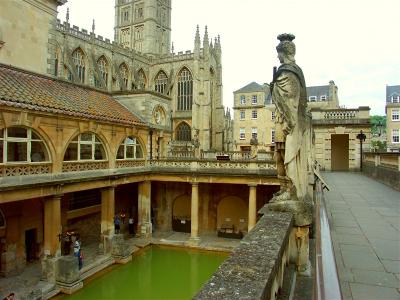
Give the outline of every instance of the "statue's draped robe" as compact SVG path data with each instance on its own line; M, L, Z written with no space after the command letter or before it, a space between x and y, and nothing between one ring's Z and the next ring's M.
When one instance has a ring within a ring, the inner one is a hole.
M285 141L285 155L284 160L286 175L291 181L296 189L296 194L298 199L304 199L307 189L307 158L308 144L306 135L308 134L306 116L307 97L304 77L301 69L295 64L282 64L278 69L274 83L272 94L273 100L277 108L278 122L277 131L288 129ZM277 142L283 142L284 136L283 132L276 132Z

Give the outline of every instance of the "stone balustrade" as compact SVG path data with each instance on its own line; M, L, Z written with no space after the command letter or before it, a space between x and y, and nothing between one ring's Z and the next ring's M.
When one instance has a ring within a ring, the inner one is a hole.
M375 179L396 189L400 191L400 153L392 152L363 152L363 173Z
M4 177L21 176L31 175L46 174L51 173L52 169L52 163L29 163L31 164L23 163L10 163L12 164L4 165L0 165L0 177Z

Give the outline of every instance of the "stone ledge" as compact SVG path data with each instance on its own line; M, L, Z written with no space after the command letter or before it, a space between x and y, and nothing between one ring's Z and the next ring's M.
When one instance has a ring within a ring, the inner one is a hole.
M273 286L279 271L284 253L288 247L290 235L293 225L293 217L290 213L274 212L268 211L258 222L254 228L250 231L242 241L240 245L225 262L221 265L208 282L204 285L202 289L193 299L253 299L269 299L273 291Z

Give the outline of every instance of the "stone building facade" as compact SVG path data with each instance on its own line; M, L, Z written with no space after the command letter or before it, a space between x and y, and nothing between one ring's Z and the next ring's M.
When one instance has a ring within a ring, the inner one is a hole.
M393 152L400 152L400 85L395 85L393 86L386 86L386 103L385 107L386 119L387 148L388 151Z
M254 227L257 219L257 212L280 187L271 153L262 160L241 160L218 161L215 155L204 160L200 155L201 151L229 149L233 145L231 112L222 107L222 81L221 46L219 38L210 41L206 30L201 42L199 29L195 35L193 52L173 53L163 46L169 42L170 1L143 1L143 15L154 14L154 4L166 15L162 24L153 20L141 25L140 20L133 20L116 27L116 42L111 42L91 33L57 21L57 6L66 3L60 0L7 0L0 2L0 262L0 275L9 276L21 272L29 261L43 261L43 279L52 283L56 282L55 266L64 254L63 238L68 234L80 235L83 247L90 244L98 245L99 252L111 256L110 244L115 237L113 220L115 215L135 218L136 233L144 237L151 236L152 221L158 231L190 231L191 243L196 243L202 233L216 233L222 227L229 227L234 234L245 233ZM150 43L142 43L142 52L135 50L136 40L129 39L132 48L120 46L118 38L125 26L143 26L143 38L153 38L154 29L165 29ZM129 19L139 1L118 1L116 7L117 16L126 17L124 8L127 3ZM194 148L195 157L169 156L180 148ZM127 232L125 221L121 232Z
M328 85L307 87L308 109L312 116L312 121L315 138L315 158L323 170L356 170L360 168L360 144L356 137L362 130L366 137L364 144L364 150L369 149L371 135L369 115L369 107L361 107L354 109L347 109L339 107L338 88L331 80ZM252 133L258 137L258 147L270 151L274 151L274 116L275 106L272 101L267 84L261 85L253 82L234 92L234 144L238 145L237 150L250 152ZM252 99L259 99L263 99L263 103L259 105L252 104Z

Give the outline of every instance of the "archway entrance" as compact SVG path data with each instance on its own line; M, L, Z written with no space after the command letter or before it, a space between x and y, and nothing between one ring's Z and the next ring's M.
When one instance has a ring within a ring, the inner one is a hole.
M248 223L247 221L248 215L248 208L244 201L237 197L232 196L222 199L219 203L217 209L217 228L219 232L222 231L225 233L239 234L247 231L247 227Z
M349 171L349 134L332 134L331 137L331 171Z
M191 200L189 196L187 195L183 195L176 198L173 205L172 218L172 227L173 231L184 232L190 233L191 231Z

